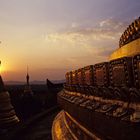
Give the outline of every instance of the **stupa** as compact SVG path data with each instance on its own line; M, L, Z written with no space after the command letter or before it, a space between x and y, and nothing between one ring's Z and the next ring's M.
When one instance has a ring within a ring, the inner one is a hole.
M74 70L66 73L66 83L63 90L58 93L58 102L63 110L57 115L53 123L52 130L52 134L53 140L118 140L140 140L140 75L140 17L133 22L128 27L124 32L121 37L119 43L119 48L111 54L109 62L103 62Z
M29 81L30 77L28 73L28 67L27 69L26 82L25 88L24 89L23 96L26 96L24 97L29 96L33 96L33 92L30 86L30 82Z
M8 129L12 127L18 123L19 121L18 117L16 115L14 108L11 103L10 96L8 92L9 91L6 91L1 75L0 78L0 130L7 129Z

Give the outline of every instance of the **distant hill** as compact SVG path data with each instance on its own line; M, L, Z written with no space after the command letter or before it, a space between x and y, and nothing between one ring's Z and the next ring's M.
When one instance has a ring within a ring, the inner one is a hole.
M65 79L61 80L53 80L50 82L57 83L65 83Z
M4 81L4 84L7 85L24 85L27 83L24 81ZM42 85L46 84L46 81L40 81L34 80L36 81L30 81L30 84L33 85ZM63 83L66 81L64 80L51 80L52 83Z
M25 85L25 82L19 81L4 81L4 84L7 85Z

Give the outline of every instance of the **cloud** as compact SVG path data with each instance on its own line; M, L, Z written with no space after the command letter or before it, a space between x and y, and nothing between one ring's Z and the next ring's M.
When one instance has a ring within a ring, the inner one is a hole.
M118 34L122 33L122 32L126 27L126 23L121 22L113 19L111 18L104 20L99 22L96 26L92 27L93 26L87 27L86 27L82 25L76 23L72 23L71 27L66 28L64 31L56 33L54 34L59 34L61 36L66 35L64 36L68 35L72 35L77 36L77 35L81 36L82 35L86 36L87 34L87 36L92 35L94 36L101 35L99 36L105 38L105 36L109 36L110 34L110 36L115 33L115 35L119 35Z
M99 23L100 27L106 28L110 28L114 29L112 28L117 29L121 29L119 28L123 26L123 23L116 20L114 20L111 18L108 19L104 20Z
M100 22L95 26L91 26L85 27L82 25L74 23L73 26L61 31L48 34L45 37L45 41L48 47L48 49L50 48L55 50L57 52L54 52L55 56L57 56L57 61L60 57L62 58L63 56L63 62L59 65L63 65L63 67L67 67L73 69L87 65L93 64L104 61L108 61L108 58L113 51L118 48L118 45L119 39L122 33L125 29L127 24L113 19L111 18L107 19Z
M94 44L94 47L97 43L97 45L101 46L101 44L105 47L104 43L102 42L108 42L107 45L110 41L113 45L113 41L115 42L119 40L119 38L123 31L126 27L126 24L118 21L111 18L102 21L98 23L98 25L93 27L81 28L83 26L75 23L72 23L72 27L68 28L70 29L64 29L66 30L62 32L58 32L46 35L45 40L50 43L55 43L62 42L73 43L81 45L90 45ZM101 42L103 43L98 43ZM74 29L73 27L74 25ZM114 45L116 45L115 43Z

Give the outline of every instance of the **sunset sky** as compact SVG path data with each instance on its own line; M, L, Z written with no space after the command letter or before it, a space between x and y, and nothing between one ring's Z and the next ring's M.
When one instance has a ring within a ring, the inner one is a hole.
M140 16L140 0L0 0L0 59L2 63L1 66L1 73L4 80L15 80L24 81L26 73L27 66L28 64L31 80L44 80L47 78L54 80L64 79L65 72L75 69L88 65L108 60L109 55L118 47L118 43L120 36L127 27L132 21Z

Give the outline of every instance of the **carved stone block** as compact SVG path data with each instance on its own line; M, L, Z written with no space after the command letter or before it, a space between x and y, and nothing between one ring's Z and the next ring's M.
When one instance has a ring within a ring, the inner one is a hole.
M133 71L134 83L135 87L140 88L140 54L136 55L133 57Z
M113 86L132 86L132 58L130 57L122 57L124 58L120 58L115 60L110 61L109 70L110 84Z
M69 80L69 72L68 71L65 75L66 81L67 86L69 83L70 85Z
M69 84L72 84L72 71L70 71L69 74Z
M93 65L89 65L89 66L84 67L84 71L85 79L84 80L86 85L93 85L94 80L93 79Z
M95 64L94 67L94 84L98 86L108 86L109 84L109 69L108 71L109 66L108 62L104 62L104 63Z
M73 85L77 85L78 84L78 80L77 73L79 71L75 70L73 71L72 72L72 83Z
M77 75L79 85L84 85L84 68L80 68L79 70L78 68Z

